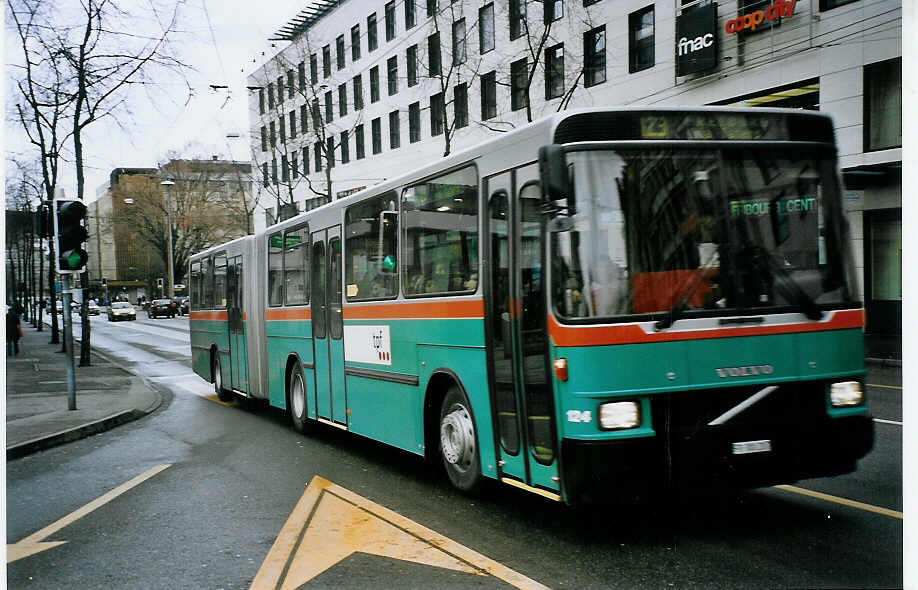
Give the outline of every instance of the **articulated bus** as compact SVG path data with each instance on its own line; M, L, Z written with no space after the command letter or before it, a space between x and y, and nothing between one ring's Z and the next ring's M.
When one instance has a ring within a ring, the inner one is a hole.
M714 482L749 488L850 472L873 445L873 425L864 400L863 305L858 301L831 119L821 114L791 110L706 108L594 109L562 112L248 236L197 254L191 258L191 344L194 370L224 398L251 397L286 411L299 432L321 423L442 462L452 484L466 491L491 478L564 503L635 495Z

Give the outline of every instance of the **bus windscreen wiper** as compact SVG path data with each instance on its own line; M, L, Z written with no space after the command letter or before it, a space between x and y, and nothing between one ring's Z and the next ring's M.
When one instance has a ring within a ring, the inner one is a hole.
M811 320L822 320L823 314L816 304L814 300L797 282L790 274L788 270L768 253L762 250L760 258L764 258L768 267L772 272L775 279L774 286L791 302L800 307L806 317Z
M654 325L655 331L660 331L671 327L682 315L686 309L688 302L705 282L705 272L714 267L713 262L719 259L716 248L711 254L704 264L695 269L692 281L687 288L682 291L674 304L663 319L657 321Z

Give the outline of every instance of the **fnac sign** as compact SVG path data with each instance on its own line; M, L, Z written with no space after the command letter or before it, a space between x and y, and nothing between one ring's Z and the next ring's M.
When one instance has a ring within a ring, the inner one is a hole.
M727 34L737 33L746 29L754 31L756 27L766 20L770 22L783 17L791 17L794 11L796 0L775 0L772 5L763 10L758 10L734 19L728 20L725 25L725 29Z

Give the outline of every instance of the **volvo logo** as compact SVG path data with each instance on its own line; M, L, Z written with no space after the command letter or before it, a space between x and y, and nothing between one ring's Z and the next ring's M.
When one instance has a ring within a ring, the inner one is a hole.
M751 365L753 366L731 367L716 368L717 373L721 378L732 377L742 377L762 375L769 375L773 373L774 369L772 365Z

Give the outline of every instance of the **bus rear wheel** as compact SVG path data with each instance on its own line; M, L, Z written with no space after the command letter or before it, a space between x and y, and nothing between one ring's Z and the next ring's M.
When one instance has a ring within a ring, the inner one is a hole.
M441 406L439 425L440 440L438 445L445 469L452 484L457 488L464 491L472 491L481 484L480 460L474 423L467 398L457 386L453 384L447 392Z
M232 392L227 390L223 387L221 364L218 356L214 354L212 365L212 370L215 393L219 400L226 402L230 401L234 398Z
M307 413L306 386L302 368L298 363L291 368L291 373L288 380L287 405L293 427L298 433L304 433L308 431L309 420Z

